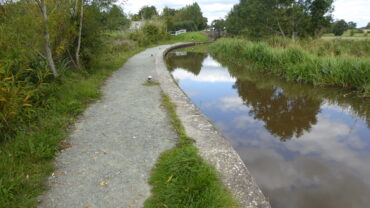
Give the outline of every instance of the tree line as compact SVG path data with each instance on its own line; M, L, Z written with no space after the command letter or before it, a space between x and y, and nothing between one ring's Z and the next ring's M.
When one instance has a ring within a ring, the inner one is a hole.
M239 4L235 5L231 12L227 15L226 23L228 32L234 35L245 35L254 38L261 38L269 36L279 35L285 37L291 37L292 39L306 37L316 37L322 34L329 25L332 19L333 4L333 0L240 0Z
M198 3L193 3L192 5L188 5L182 8L178 9L173 9L168 7L164 8L160 15L155 6L145 6L136 14L132 15L132 21L148 20L152 19L156 17L164 21L165 21L168 31L174 31L182 29L185 29L189 31L196 31L206 29L208 20L204 17L200 7Z

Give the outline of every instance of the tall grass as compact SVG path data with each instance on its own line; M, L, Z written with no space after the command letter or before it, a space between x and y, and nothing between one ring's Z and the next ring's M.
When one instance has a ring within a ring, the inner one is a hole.
M346 56L320 56L310 53L299 46L279 47L273 47L264 42L252 42L247 40L235 39L221 39L214 43L209 48L210 52L221 58L240 63L250 63L260 70L273 73L283 77L288 80L292 80L315 85L330 86L335 86L355 89L366 93L370 93L370 59L366 58Z
M370 57L370 39L337 39L327 40L323 39L305 40L294 41L290 39L286 39L279 37L273 37L265 40L270 46L275 47L285 48L297 46L302 48L307 51L313 54L320 56L345 56L366 57Z

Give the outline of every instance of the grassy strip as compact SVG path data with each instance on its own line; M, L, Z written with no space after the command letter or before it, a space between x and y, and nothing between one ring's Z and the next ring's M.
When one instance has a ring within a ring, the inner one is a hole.
M145 203L145 208L157 208L161 207L170 208L200 208L207 207L228 208L239 207L232 196L221 182L215 169L211 166L204 162L202 158L198 154L197 148L192 143L194 142L186 134L183 126L176 114L176 106L173 104L168 96L163 94L162 101L170 116L173 127L179 135L179 141L176 147L163 153L160 157L152 173L152 177L149 182L152 186L152 196Z
M315 85L326 86L334 86L355 89L366 94L370 93L370 59L343 56L329 57L321 57L307 52L303 49L299 47L279 48L274 48L263 42L254 42L238 39L221 39L209 46L210 51L218 57L239 63L252 62L256 68L276 74L281 76L288 80L292 80Z
M177 50L179 52L192 52L203 53L207 53L208 51L209 44L202 44L200 45L195 46L191 47L188 47Z
M172 36L171 40L178 42L206 42L210 40L210 38L203 32L187 32L189 33L184 33L176 36Z

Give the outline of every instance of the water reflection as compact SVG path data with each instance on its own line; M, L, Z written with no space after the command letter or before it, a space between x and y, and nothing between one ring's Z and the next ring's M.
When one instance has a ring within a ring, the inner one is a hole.
M265 194L270 200L274 208L312 208L323 207L327 208L368 207L370 203L370 149L370 134L369 125L370 105L368 101L349 96L345 97L343 92L335 89L319 89L304 85L295 84L261 74L247 68L223 63L224 67L208 55L203 58L193 59L194 53L182 54L181 63L175 61L171 63L173 75L179 82L180 87L187 93L192 100L220 129L227 136L246 164ZM190 65L184 66L184 63L190 63L195 66L201 66L201 70L194 74ZM176 58L176 53L171 56Z
M316 116L320 111L321 102L319 100L311 99L304 95L299 95L291 97L287 96L282 89L275 86L269 86L259 87L256 83L246 80L237 80L234 86L237 90L239 95L247 106L252 107L248 114L253 115L254 119L262 120L265 124L265 128L269 130L274 135L278 137L283 141L290 139L293 137L301 137L305 131L310 131L311 127L317 123L317 119Z
M181 68L186 70L189 72L194 73L192 74L197 75L200 73L202 66L203 60L207 57L207 53L192 53L192 57L190 60L187 52L175 52L168 54L166 58L167 67L171 72L175 70L177 68Z

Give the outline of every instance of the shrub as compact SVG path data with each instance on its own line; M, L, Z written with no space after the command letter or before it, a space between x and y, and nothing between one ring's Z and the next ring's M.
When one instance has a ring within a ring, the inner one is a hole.
M163 40L167 40L170 39L170 35L167 33L167 29L164 23L160 21L156 20L158 21L152 21L148 22L139 30L133 32L129 34L129 38L134 41L138 43L138 45L143 46L147 46L151 44L156 43Z

